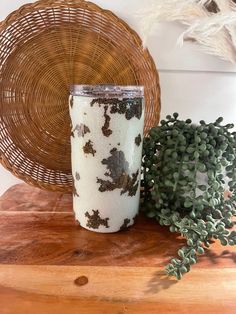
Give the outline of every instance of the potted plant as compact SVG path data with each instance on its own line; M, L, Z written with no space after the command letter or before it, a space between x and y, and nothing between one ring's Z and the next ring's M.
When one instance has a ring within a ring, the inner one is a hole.
M218 239L222 245L236 245L236 231L228 231L234 224L232 219L236 214L235 198L236 180L236 132L229 131L235 126L232 124L222 125L223 118L219 118L213 123L207 123L201 120L199 125L193 124L189 118L185 121L178 119L178 114L174 112L173 116L168 115L165 120L161 121L159 126L152 128L144 141L143 152L143 177L142 181L143 193L143 207L149 217L154 218L162 225L168 226L171 232L177 232L186 238L186 245L178 250L178 258L173 258L166 267L167 275L173 275L180 279L184 273L188 273L192 265L196 263L198 254L203 254L205 249L209 247L212 239ZM226 197L225 193L226 190L230 191Z

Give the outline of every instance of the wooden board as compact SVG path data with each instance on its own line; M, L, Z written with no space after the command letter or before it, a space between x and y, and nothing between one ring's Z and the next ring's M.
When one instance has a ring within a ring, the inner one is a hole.
M92 313L122 314L139 313L202 313L236 313L236 248L220 246L218 242L214 243L204 256L199 258L199 263L180 281L165 276L163 269L169 259L176 255L178 248L184 244L184 240L160 226L153 220L140 216L135 226L126 231L113 234L100 234L88 231L80 227L74 220L71 196L58 193L46 192L20 183L8 190L0 199L0 313L6 314L49 313Z

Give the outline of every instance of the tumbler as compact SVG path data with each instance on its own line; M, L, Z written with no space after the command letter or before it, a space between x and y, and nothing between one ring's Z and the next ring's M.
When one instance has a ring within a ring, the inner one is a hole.
M140 185L144 116L144 88L139 86L96 85L73 85L70 91L69 106L71 121L71 151L73 186L73 207L76 219L82 227L93 231L107 233L115 232L126 229L133 224L138 213L140 198Z

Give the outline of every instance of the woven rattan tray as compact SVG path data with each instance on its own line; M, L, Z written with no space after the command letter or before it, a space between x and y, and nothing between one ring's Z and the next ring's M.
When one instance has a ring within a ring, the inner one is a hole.
M113 83L121 85L144 85L146 105L145 118L145 132L159 121L160 105L160 95L158 75L153 61L148 51L142 49L141 41L137 34L124 22L109 11L104 10L92 3L80 0L44 0L25 5L8 16L0 25L0 159L3 165L16 176L30 184L50 190L71 191L72 182L70 156L70 125L68 107L69 86L73 84L84 84Z

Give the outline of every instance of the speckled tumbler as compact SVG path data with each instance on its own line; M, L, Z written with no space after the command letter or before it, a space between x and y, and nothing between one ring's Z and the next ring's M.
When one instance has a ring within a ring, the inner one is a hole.
M93 231L110 233L125 229L133 224L139 209L142 148L144 121L144 94L143 87L137 86L93 85L76 85L71 87L71 93L69 101L70 114L72 127L71 138L73 189L73 206L76 218L82 227Z

